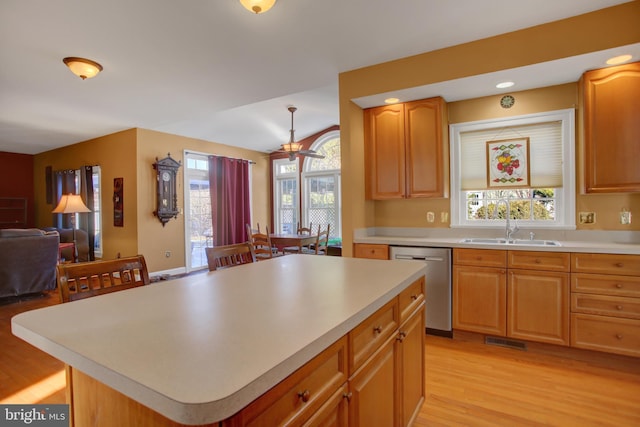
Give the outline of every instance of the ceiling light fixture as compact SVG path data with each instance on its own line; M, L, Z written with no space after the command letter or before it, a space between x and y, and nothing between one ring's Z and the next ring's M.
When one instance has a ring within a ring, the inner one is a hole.
M399 99L394 97L390 98L388 98L383 101L387 104L394 104L399 102Z
M626 62L632 59L632 55L626 54L624 55L617 56L611 58L606 61L606 64L611 65L618 65Z
M496 83L496 88L502 89L504 88L508 88L514 86L515 83L511 81L504 81L506 82L501 82L497 84Z
M67 57L63 59L63 61L75 75L79 76L83 80L94 77L101 71L103 70L103 67L98 63L88 59L76 57Z
M256 14L260 14L266 12L272 8L276 1L277 0L240 0L240 3L248 10Z

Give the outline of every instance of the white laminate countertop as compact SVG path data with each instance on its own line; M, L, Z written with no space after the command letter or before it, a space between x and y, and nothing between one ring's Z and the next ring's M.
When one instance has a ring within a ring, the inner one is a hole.
M23 313L12 318L12 330L15 335L88 375L177 422L190 425L212 423L231 416L283 379L352 329L426 272L423 262L388 261L309 255L288 255L269 260L196 275Z
M625 240L627 235L619 233L593 233L537 232L535 239L557 240L561 246L521 245L463 243L462 240L467 237L503 237L504 233L496 232L490 235L474 235L464 231L443 230L432 231L432 235L423 235L424 231L420 229L411 229L393 228L387 230L383 229L379 234L374 230L361 230L354 235L354 243L361 243L384 244L395 246L440 247L537 251L627 254L640 254L640 244L635 233L631 239ZM519 238L525 238L526 234L522 234Z

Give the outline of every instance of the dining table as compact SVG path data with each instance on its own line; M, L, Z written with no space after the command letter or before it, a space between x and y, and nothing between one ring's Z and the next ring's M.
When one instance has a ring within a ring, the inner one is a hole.
M310 245L316 243L318 235L316 234L306 234L284 233L270 233L270 239L273 246L276 247L278 252L284 253L284 247L298 247L300 254L302 251L302 247Z

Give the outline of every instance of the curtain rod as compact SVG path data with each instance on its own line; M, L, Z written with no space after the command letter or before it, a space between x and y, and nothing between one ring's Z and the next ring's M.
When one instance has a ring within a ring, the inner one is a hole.
M220 157L229 159L234 160L248 161L251 164L256 164L256 162L248 159L236 158L231 157L205 153L193 152L185 151L184 153L188 155L189 154L193 154L205 156L210 157Z

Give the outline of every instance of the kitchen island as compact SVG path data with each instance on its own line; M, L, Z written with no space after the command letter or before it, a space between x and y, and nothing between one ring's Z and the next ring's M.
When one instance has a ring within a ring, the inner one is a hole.
M365 359L353 361L359 354L366 358L386 360L378 350L392 342L408 311L422 316L425 267L421 262L402 262L302 255L288 255L270 260L187 277L24 313L12 318L12 333L69 365L68 390L75 425L82 426L97 420L98 425L217 425L222 422L241 426L242 410L271 389L301 372L321 355L341 343L347 364L338 363L345 376L345 398L359 392L357 383L350 391L347 381L367 367ZM302 402L315 400L308 393L301 393ZM399 332L398 343L405 338L407 332ZM423 345L414 356L422 357ZM394 409L402 403L396 396ZM372 321L373 331L365 330ZM422 392L424 397L424 379L422 374Z

